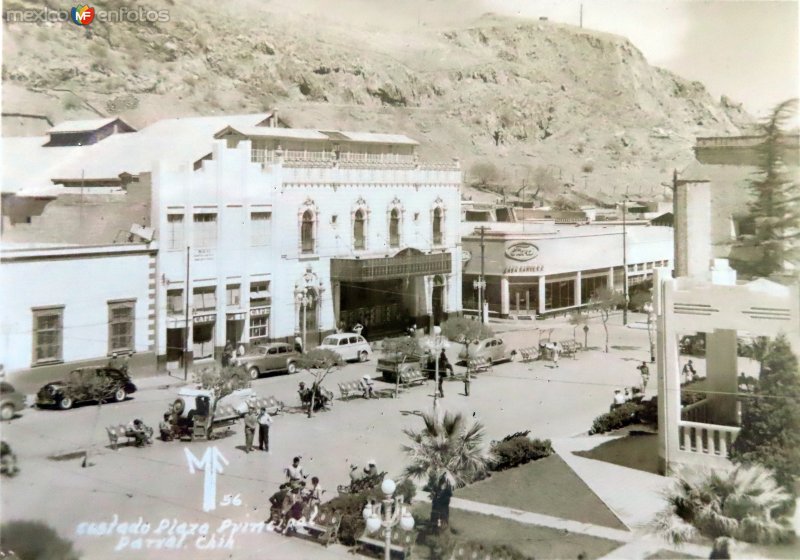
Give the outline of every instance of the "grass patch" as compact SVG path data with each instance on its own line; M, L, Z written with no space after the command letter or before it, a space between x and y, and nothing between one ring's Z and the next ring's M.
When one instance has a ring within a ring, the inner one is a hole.
M458 542L479 542L486 548L505 545L530 558L583 558L588 560L604 556L622 544L618 542L565 531L521 523L496 517L450 508L450 524L454 539ZM413 558L427 560L432 558L428 547L417 544L414 548ZM415 516L429 517L430 505L426 503L414 507Z
M536 513L623 530L628 529L570 468L558 455L552 455L546 458L512 469L492 474L490 478L477 482L457 491L456 497L483 503L508 507L529 512Z
M646 560L668 560L677 559L681 560L686 559L694 559L699 557L680 552L673 551L667 550L660 550L646 557Z
M604 443L593 449L588 451L575 452L575 456L598 460L621 466L656 474L658 474L658 439L656 434L639 433L630 435Z

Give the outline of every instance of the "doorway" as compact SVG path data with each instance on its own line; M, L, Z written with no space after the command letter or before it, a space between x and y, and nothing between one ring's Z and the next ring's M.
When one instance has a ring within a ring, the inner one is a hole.
M432 307L433 323L435 326L439 325L443 319L444 311L444 279L440 276L437 275L434 279L432 293Z

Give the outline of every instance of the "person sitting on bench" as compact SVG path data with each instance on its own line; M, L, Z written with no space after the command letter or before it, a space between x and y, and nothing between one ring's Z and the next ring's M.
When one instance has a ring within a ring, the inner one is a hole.
M141 447L148 443L150 443L145 426L142 420L136 419L127 426L126 432L134 437L136 446Z
M172 423L170 421L170 413L165 413L162 420L159 425L160 435L162 441L168 442L173 440L174 436L172 427Z
M361 390L362 388L364 398L377 398L374 389L374 383L369 375L365 373L359 383Z

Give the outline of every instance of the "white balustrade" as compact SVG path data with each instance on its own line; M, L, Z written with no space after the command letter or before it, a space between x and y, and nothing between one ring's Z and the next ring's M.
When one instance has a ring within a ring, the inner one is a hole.
M679 421L679 448L684 451L727 458L730 447L736 439L740 431L741 427L719 425L687 421Z

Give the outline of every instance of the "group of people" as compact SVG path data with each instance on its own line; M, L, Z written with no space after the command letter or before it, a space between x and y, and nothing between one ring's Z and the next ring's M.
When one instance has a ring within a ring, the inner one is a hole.
M301 456L295 456L291 465L283 470L287 479L285 483L281 484L278 491L270 497L271 513L268 522L275 531L285 534L296 531L298 524L313 523L318 514L324 491L317 476L311 477L311 485L307 486L307 476L301 463Z
M300 382L298 388L298 394L302 405L311 407L313 402L313 411L315 412L328 407L333 399L334 395L316 382L314 382L310 388L306 386L305 382Z

